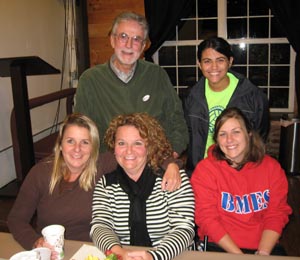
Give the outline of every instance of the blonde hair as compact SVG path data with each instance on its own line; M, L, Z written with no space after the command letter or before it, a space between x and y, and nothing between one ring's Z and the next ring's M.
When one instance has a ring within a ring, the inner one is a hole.
M60 128L59 134L56 141L54 149L54 155L53 168L50 181L49 188L49 192L51 195L55 187L66 175L68 170L63 156L61 150L61 145L64 134L66 130L70 125L74 125L80 127L86 128L89 132L91 140L92 148L91 155L87 162L86 166L81 174L79 178L79 183L80 187L86 191L90 190L95 182L95 178L97 171L96 163L98 158L100 142L99 141L99 135L97 127L91 119L86 116L79 113L74 113L67 116L62 124Z
M111 122L106 132L104 139L108 146L110 150L114 151L115 143L115 138L117 130L119 127L128 125L133 126L138 130L141 137L145 140L147 149L148 155L147 161L154 170L158 170L160 165L162 165L163 161L168 158L172 155L172 149L171 145L168 140L163 129L157 120L146 113L134 113L132 114L124 115L120 115L114 118Z

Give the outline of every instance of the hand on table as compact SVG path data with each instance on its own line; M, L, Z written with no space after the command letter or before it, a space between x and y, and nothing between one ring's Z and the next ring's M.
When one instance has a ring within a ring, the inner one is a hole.
M126 255L128 256L130 260L153 260L153 258L151 254L144 250L140 250L142 251L131 251Z
M53 246L52 246L48 243L47 243L43 237L40 237L40 238L36 240L33 246L33 248L44 247L49 248L51 251L51 260L57 260L58 258L58 253L54 250Z

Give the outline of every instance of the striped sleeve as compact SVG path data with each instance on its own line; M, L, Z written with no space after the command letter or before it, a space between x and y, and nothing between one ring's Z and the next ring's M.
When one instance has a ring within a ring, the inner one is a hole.
M149 253L153 256L154 260L168 260L173 258L192 245L194 237L194 197L192 189L190 183L189 179L183 169L181 172L182 184L179 190L172 192L167 192L167 200L168 214L169 230L167 233L159 242L154 248L153 250L149 250ZM161 218L162 222L165 226L168 226L164 218ZM155 226L159 226L159 219L157 217Z
M153 257L154 260L169 260L188 248L193 243L194 233L194 196L189 179L183 169L181 172L182 184L180 189L174 192L162 191L161 187L162 177L157 177L153 190L146 202L146 218L148 231L153 247L149 252ZM109 174L102 177L96 186L93 198L93 205L91 229L90 235L95 245L102 251L109 249L115 245L130 245L130 232L128 223L130 203L127 194L123 191L118 182L113 179L113 175Z
M93 197L92 212L92 218L90 235L94 243L100 250L104 252L108 249L115 245L120 245L119 239L114 231L114 223L112 207L110 205L110 200L109 195L105 187L106 179L104 175L99 181L95 188Z

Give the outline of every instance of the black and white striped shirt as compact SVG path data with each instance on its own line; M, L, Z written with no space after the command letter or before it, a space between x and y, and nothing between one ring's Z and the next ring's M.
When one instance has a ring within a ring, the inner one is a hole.
M189 247L193 243L194 233L194 197L190 182L185 172L181 170L182 183L180 189L174 192L162 191L161 186L162 177L157 177L152 192L146 202L146 221L148 231L153 247L149 252L155 260L168 260L173 258ZM117 181L113 182L107 186L107 181L108 175L104 175L99 181L95 189L93 199L93 211L91 231L91 236L94 244L100 248L103 252L115 245L130 245L130 232L128 223L130 203L128 196L122 189Z

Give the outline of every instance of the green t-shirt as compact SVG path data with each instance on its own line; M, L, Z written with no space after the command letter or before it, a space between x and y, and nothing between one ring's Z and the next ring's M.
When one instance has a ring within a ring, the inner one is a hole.
M227 73L227 74L229 78L230 82L227 88L226 87L223 91L217 92L213 91L209 86L207 78L205 81L205 94L208 105L209 115L209 127L208 134L204 156L204 158L207 157L207 151L210 146L214 143L213 138L215 122L217 118L221 113L227 106L234 91L235 90L238 83L238 79L232 74L231 73Z

